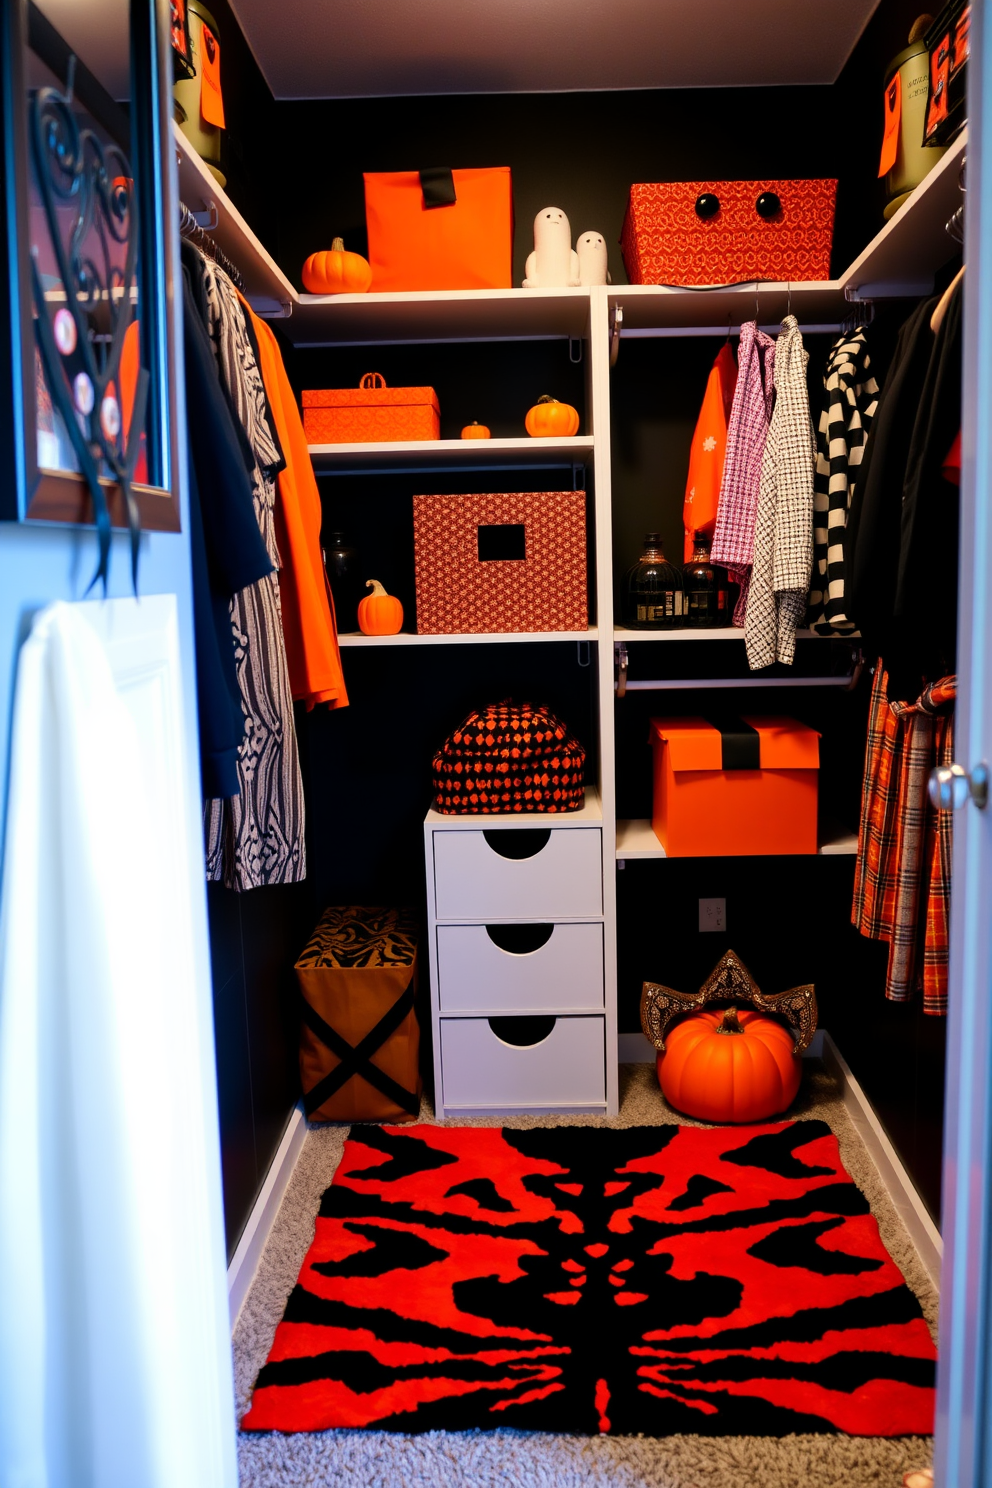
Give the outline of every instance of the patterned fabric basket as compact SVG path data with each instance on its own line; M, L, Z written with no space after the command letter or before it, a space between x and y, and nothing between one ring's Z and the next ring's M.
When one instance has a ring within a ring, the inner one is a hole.
M837 180L814 180L657 183L632 185L621 237L622 255L631 284L720 285L762 280L782 283L829 279Z
M442 746L432 761L436 811L445 814L557 813L580 810L584 803L584 749L547 707L505 701L471 713Z
M492 633L585 630L588 626L586 516L586 492L569 491L413 496L417 629L419 634Z

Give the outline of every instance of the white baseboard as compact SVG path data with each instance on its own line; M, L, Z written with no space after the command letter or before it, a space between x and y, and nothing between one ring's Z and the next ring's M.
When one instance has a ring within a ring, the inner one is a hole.
M619 1033L618 1038L618 1062L622 1064L645 1063L655 1063L657 1051L643 1033Z
M279 1146L275 1154L228 1269L229 1306L232 1329L235 1325L245 1298L253 1280L264 1248L287 1188L307 1133L307 1125L302 1106L299 1102L293 1110Z
M828 1032L821 1030L823 1043L821 1056L827 1070L837 1081L841 1088L846 1109L873 1161L932 1281L939 1290L942 1253L942 1238L864 1092Z

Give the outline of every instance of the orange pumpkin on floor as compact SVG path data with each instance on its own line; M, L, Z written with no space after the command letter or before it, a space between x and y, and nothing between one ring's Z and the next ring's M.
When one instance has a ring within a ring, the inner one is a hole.
M357 617L360 630L363 634L379 636L399 634L403 623L403 607L401 601L394 596L389 595L381 583L376 580L368 580L365 586L373 591L361 600L357 607Z
M725 1010L703 1009L671 1028L666 1035L666 1048L657 1055L658 1079L667 1101L677 1110L696 1119L717 1123L748 1123L762 1121L784 1112L797 1095L801 1076L801 1058L795 1055L793 1035L779 1022L754 1010L730 1008Z

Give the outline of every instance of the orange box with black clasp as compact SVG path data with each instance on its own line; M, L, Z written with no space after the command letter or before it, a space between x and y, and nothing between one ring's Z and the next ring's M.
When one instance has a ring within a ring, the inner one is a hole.
M668 857L816 854L817 848L819 733L793 718L745 716L714 721L697 716L651 719L650 738L653 751L653 828Z
M380 373L366 373L357 388L335 389L307 389L302 392L303 425L308 444L326 444L437 440L440 435L439 406L436 391L430 387L389 387Z

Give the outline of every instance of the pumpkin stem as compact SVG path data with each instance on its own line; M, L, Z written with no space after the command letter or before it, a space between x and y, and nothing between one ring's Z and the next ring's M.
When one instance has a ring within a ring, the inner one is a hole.
M557 399L553 398L548 394L543 395L537 400L539 404L558 403Z
M373 597L387 597L387 592L381 583L376 580L366 581L366 587L371 589Z
M329 251L343 253L345 250L345 246L342 237L335 237L332 239L331 250Z
M721 1034L741 1034L745 1031L739 1020L738 1013L736 1007L731 1007L724 1012L723 1020L716 1031Z

